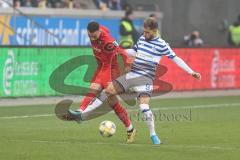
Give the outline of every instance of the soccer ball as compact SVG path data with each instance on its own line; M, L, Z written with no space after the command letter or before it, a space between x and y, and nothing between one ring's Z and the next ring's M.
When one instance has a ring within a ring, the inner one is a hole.
M101 122L99 126L99 130L100 134L104 137L110 137L114 135L116 131L116 125L111 121L106 121L108 120Z

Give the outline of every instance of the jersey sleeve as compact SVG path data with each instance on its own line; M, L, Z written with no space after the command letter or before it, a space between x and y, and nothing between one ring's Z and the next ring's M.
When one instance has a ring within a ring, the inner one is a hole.
M110 35L106 35L103 39L104 43L103 46L104 44L103 48L104 52L109 53L116 53L118 49L119 45L114 38L113 39Z
M173 59L176 55L174 51L173 51L169 45L169 44L164 41L159 45L160 51L159 49L160 54L166 56L171 59Z
M176 56L171 60L173 61L181 68L188 73L191 74L193 73L193 71L180 57Z
M176 55L174 51L168 46L168 50L169 50L168 54L166 56L171 59L173 59Z

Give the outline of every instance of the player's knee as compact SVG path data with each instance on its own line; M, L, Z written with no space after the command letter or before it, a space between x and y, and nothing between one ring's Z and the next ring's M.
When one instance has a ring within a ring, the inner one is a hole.
M114 93L115 93L113 88L108 88L105 90L106 94L110 95L114 95Z
M150 99L150 95L146 94L147 93L144 93L140 94L138 98L140 102L140 104L149 104Z
M102 90L102 86L99 84L95 83L91 83L90 88L91 92L94 93L100 93L98 92Z
M112 84L110 85L109 85L105 91L107 94L111 95L115 95L116 93L116 91Z

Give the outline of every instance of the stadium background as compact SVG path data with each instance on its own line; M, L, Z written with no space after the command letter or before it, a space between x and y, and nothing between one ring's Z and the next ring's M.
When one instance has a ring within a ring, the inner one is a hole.
M93 19L108 27L112 35L119 41L120 37L119 32L119 26L120 20L124 13L123 11L107 11L91 10L91 15L87 10L51 9L47 8L44 9L23 7L14 9L4 8L0 10L0 16L1 26L0 30L1 56L1 76L0 80L1 84L0 97L7 97L30 96L40 96L57 95L57 93L50 89L48 83L48 76L62 63L66 60L72 57L86 54L91 55L91 51L86 49L90 44L88 36L87 38L86 26L89 21ZM164 79L170 81L174 86L174 90L193 90L239 88L240 84L239 71L239 48L229 49L227 41L227 28L237 17L239 10L235 7L239 2L234 0L226 2L206 1L188 1L183 2L163 1L159 0L148 4L144 1L129 1L135 10L144 5L144 11L136 11L135 14L134 25L141 34L143 19L153 12L157 15L160 26L161 36L173 47L179 55L185 59L190 66L202 73L203 79L200 84L191 79L187 76L180 76L186 79L180 78L178 74L186 75L166 59L163 63L169 65L169 71ZM204 48L194 49L185 48L183 41L183 36L195 29L200 31L201 37L204 41ZM81 85L77 76L73 76L69 79L69 83ZM53 65L49 68L45 69L46 64ZM64 55L59 57L57 53ZM50 45L52 48L45 48ZM66 53L67 49L71 54ZM82 72L80 68L77 72ZM69 47L74 45L74 48ZM172 73L170 72L178 70Z
M141 152L143 148L154 155L144 155L150 159L155 159L157 155L163 159L211 159L215 158L222 159L239 159L239 134L240 80L240 48L230 46L227 41L228 26L234 22L240 13L240 0L234 0L200 0L183 0L179 1L169 0L129 0L128 2L133 6L135 18L133 23L140 33L144 18L148 17L152 13L157 14L162 38L166 40L178 55L184 59L192 68L202 74L202 81L196 81L165 57L162 62L169 70L161 79L173 84L173 91L163 97L159 97L153 101L153 109L160 109L166 106L170 108L169 114L185 114L192 108L194 119L190 122L164 121L156 122L156 126L162 126L161 131L166 145L161 148L152 148L146 145L146 140L141 140L134 146L126 146L121 143L124 133L120 132L111 140L104 140L97 138L97 123L105 119L114 120L120 127L120 122L112 115L107 115L102 118L88 122L90 127L84 124L80 127L73 124L66 124L56 119L53 115L55 104L66 97L75 98L76 106L80 100L78 96L69 94L63 94L52 89L49 84L49 78L53 71L66 62L78 56L91 56L92 54L86 30L87 23L93 19L108 27L115 38L119 41L119 23L125 11L102 11L95 9L39 8L0 8L0 118L1 140L0 159L55 159L79 159L83 158L92 159L107 158L102 153L109 150L113 154L106 154L113 159L119 159L123 157L143 159ZM93 59L89 68L84 65L71 72L64 83L73 85L86 87L90 84L82 80L88 68L92 73L97 65ZM184 46L183 37L193 30L199 30L205 46L198 48L191 48ZM83 157L79 158L77 152L79 147L85 147L81 153ZM92 147L99 151L95 155L87 149ZM74 147L71 151L58 145L63 144L69 148ZM79 133L86 132L90 135L79 137ZM63 150L67 150L69 154L58 155ZM45 145L50 145L51 154ZM128 150L139 154L128 154ZM140 130L139 137L145 136ZM145 126L139 121L138 126ZM32 150L35 146L39 151ZM71 129L71 133L65 131ZM101 145L101 149L95 147ZM185 95L182 100L181 95ZM12 154L12 150L17 151ZM206 108L201 110L197 108Z

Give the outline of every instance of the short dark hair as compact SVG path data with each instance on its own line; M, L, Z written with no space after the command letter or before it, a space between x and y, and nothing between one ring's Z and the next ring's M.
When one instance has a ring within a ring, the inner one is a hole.
M99 23L98 23L94 21L88 23L87 30L91 33L92 33L99 30Z
M152 18L147 18L144 22L144 28L148 28L152 30L158 29L158 25L157 20L156 20Z

